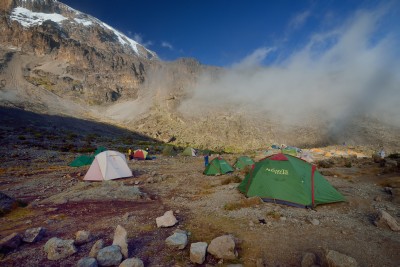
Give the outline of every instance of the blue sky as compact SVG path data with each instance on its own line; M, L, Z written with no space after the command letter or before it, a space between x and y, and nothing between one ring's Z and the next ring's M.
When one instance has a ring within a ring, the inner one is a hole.
M399 11L400 1L325 0L318 1L314 0L245 1L231 0L149 0L145 1L125 0L117 0L113 1L105 0L60 0L64 3L76 9L94 16L110 25L154 51L164 60L174 60L181 57L192 57L204 64L228 67L237 64L255 53L259 53L258 63L262 65L270 65L284 61L297 51L304 49L314 36L323 35L341 28L359 12L363 10L373 11L385 6L390 6L383 17L377 21L382 27L368 37L372 43L380 35L400 33L400 15ZM333 37L315 50L329 48L329 42L336 42Z

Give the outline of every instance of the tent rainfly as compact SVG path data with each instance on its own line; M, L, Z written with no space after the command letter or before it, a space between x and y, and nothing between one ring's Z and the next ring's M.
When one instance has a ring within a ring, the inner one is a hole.
M111 180L121 178L129 177L133 176L132 172L128 166L125 155L121 153L116 151L112 151L108 150L100 153L96 156L94 160L84 178L84 180L89 181L96 181Z
M183 156L191 156L195 157L196 155L196 150L190 147L188 147L180 154Z
M204 171L203 174L208 175L219 175L228 173L234 171L232 167L223 159L219 157L215 158L208 164L208 165Z
M240 170L246 167L246 166L250 166L254 164L254 161L250 158L246 156L242 156L240 157L239 157L234 165L235 168L239 170Z
M300 207L313 207L320 204L331 203L345 201L345 199L316 169L316 167L303 160L296 157L280 153L266 158L254 164L251 171L249 172L239 186L238 189L248 197L258 196L267 202L271 202Z

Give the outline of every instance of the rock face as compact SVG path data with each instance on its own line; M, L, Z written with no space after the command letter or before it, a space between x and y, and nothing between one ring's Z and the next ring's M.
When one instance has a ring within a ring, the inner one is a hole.
M121 251L119 246L113 245L104 248L99 251L97 257L98 264L101 266L110 266L119 265L122 259L122 256Z
M113 244L118 246L121 248L121 252L124 257L124 258L128 258L128 247L127 236L127 232L122 226L118 225L116 228L114 235Z
M205 260L207 248L208 244L205 242L199 242L195 243L192 243L190 249L190 259L193 263L202 264Z
M74 245L74 240L63 240L56 237L54 237L49 240L48 240L44 246L44 250L47 254L47 258L50 260L57 260L65 258L77 252L77 250L75 246Z
M325 255L327 263L329 267L358 267L358 265L357 261L353 258L346 255L333 250L327 250Z
M121 267L144 267L144 264L142 260L138 258L130 258L125 260L118 266Z
M236 259L237 257L237 253L235 250L235 242L232 236L230 235L224 235L213 239L207 249L208 252L214 256L219 259L225 259L229 260Z
M37 227L39 228L33 228L27 229L24 233L23 237L23 241L29 243L33 243L41 240L45 234L46 233L46 229L42 227Z
M181 250L185 248L188 242L188 239L186 234L185 233L181 233L177 232L172 235L168 237L165 241L168 246L175 247Z
M156 221L157 227L170 227L175 225L178 221L173 214L173 211L171 210L166 212L165 212L163 216L159 217L156 218Z
M389 228L390 229L393 231L400 231L400 227L396 220L388 213L386 211L380 210L379 210L375 220L374 223L377 227Z

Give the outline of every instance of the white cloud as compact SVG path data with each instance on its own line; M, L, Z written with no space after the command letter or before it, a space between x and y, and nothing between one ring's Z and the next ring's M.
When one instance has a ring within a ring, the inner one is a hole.
M153 42L151 41L144 41L142 34L138 33L134 33L133 36L133 40L134 40L140 44L146 47L153 45ZM133 33L131 32L127 32L131 35Z
M172 45L168 42L164 41L162 41L161 46L169 49L172 50L174 49Z
M316 114L339 129L348 123L356 116L372 116L400 126L400 104L398 106L400 77L397 72L400 70L399 41L395 32L384 35L380 26L385 18L386 13L381 9L373 11L358 11L340 25L321 33L311 35L307 44L287 58L267 67L253 68L258 64L271 52L273 48L262 48L258 49L238 63L234 64L230 70L223 71L219 74L203 75L193 89L193 97L181 103L181 111L191 113L203 110L211 111L226 106L234 106L236 111L240 109L276 117L290 123L309 121Z
M289 23L289 27L295 29L301 28L305 23L308 18L310 17L311 13L311 11L309 10L307 10L300 13L293 17Z

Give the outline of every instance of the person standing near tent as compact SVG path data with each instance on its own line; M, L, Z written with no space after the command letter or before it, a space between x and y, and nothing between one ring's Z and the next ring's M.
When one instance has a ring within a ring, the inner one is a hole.
M209 163L209 156L207 152L205 155L204 153L204 161L205 167L207 167Z
M385 157L385 152L383 148L381 148L381 149L378 154L379 154L380 160L380 166L383 167L384 167L386 162Z
M128 150L128 159L131 160L132 160L132 151L130 147Z

